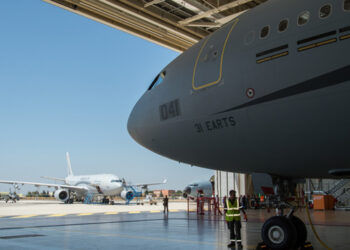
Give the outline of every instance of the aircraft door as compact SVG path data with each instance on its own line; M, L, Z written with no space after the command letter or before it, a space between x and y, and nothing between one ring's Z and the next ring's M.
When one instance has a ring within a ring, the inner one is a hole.
M238 19L237 19L231 23L217 32L213 35L208 36L203 42L200 49L194 65L192 81L192 86L194 90L198 90L204 88L220 83L222 77L223 57L224 59L225 49L232 31L238 23Z

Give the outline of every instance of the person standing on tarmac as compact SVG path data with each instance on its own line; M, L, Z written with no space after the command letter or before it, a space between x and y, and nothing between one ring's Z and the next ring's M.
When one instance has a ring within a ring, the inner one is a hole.
M163 200L164 212L162 213L167 213L167 215L169 211L168 208L168 199L167 194Z
M245 212L243 208L241 207L240 206L239 202L236 196L236 191L234 190L230 190L229 194L229 198L227 198L225 204L224 203L225 218L228 224L228 228L230 229L230 244L227 246L230 248L234 248L236 244L234 243L237 243L238 248L243 248L241 238L241 222L240 209L243 213L246 221L247 221L247 217Z

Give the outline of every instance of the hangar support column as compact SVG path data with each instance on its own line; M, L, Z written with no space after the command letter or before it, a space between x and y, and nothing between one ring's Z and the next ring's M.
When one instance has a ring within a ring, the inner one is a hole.
M246 174L242 174L236 173L217 170L216 169L215 176L215 195L218 195L221 199L225 196L229 196L228 192L232 189L233 189L237 191L237 196L242 195L252 194L253 190L252 180L250 175Z

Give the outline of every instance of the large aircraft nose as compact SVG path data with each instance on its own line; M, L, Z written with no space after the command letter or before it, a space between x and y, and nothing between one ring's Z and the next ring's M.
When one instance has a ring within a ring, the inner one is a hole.
M138 142L137 137L137 130L138 118L134 107L132 111L129 116L127 124L127 128L129 133L132 138Z
M153 93L146 92L140 99L136 104L130 114L128 119L127 128L130 135L135 141L144 147L156 153L169 157L173 156L173 151L175 147L173 143L171 143L175 141L173 137L177 138L174 133L174 127L177 124L171 123L166 123L162 121L159 106L159 101Z
M152 127L150 123L152 122L149 118L150 112L145 109L145 105L141 103L141 99L134 107L132 111L129 116L129 118L127 124L127 128L130 135L134 140L140 144L145 147L149 147L149 143L147 129L148 128Z

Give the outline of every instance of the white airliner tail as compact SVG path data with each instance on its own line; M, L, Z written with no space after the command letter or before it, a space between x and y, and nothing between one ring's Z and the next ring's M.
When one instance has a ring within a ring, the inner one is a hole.
M74 176L71 166L70 158L69 156L69 152L66 152L67 167L67 170L68 176Z

